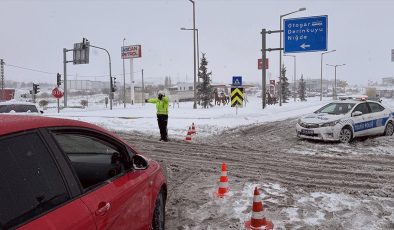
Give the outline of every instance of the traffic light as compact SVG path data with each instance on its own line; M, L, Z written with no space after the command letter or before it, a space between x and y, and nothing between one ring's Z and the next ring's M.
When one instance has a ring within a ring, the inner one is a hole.
M116 77L111 77L113 78L112 91L113 92L117 91L116 90Z
M88 44L88 39L84 38L83 37L82 45L82 49L85 49Z
M57 86L60 86L61 84L61 76L58 72L57 74Z
M37 91L41 88L37 87L40 85L38 84L34 84L33 82L33 94L36 94L40 92L41 91Z

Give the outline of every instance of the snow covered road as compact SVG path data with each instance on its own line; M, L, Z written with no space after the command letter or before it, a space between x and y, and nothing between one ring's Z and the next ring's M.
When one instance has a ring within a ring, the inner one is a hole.
M378 137L352 143L348 145L344 144L315 142L296 139L294 128L296 120L292 119L286 121L252 125L233 129L214 136L196 138L192 144L174 140L168 143L157 142L155 136L118 133L125 139L146 155L166 165L168 170L169 190L169 197L167 209L167 229L242 229L243 223L250 215L253 186L258 185L265 191L262 196L267 217L273 221L277 229L394 229L394 147L393 137ZM217 181L220 175L220 166L222 162L228 163L231 196L223 200L216 199L211 195L217 188Z

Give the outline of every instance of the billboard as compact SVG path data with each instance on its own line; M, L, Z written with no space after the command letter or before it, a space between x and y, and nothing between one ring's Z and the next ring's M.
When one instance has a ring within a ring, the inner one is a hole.
M121 49L121 58L123 59L140 58L142 55L141 45L133 45L129 46L123 46Z

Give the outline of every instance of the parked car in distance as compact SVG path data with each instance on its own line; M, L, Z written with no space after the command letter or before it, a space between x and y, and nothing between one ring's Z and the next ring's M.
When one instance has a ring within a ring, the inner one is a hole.
M137 230L154 229L165 229L165 207L167 196L167 185L165 173L158 163L142 156L128 144L113 134L97 126L84 122L39 116L0 115L0 182L0 229L55 229L59 230L72 229L88 230L92 229L133 229Z
M8 101L4 102L0 102L0 113L22 113L41 114L44 112L37 108L36 104L28 102Z
M299 119L296 125L297 136L301 138L309 139L333 141L339 141L347 143L356 137L378 135L384 135L391 136L394 132L394 115L392 111L376 101L365 100L347 99L345 98L340 101L336 101L328 104L311 114L309 114Z

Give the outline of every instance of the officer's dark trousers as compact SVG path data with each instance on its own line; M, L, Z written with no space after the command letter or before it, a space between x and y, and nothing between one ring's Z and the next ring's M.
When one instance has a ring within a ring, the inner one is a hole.
M167 140L168 137L167 132L168 115L165 115L157 114L158 125L160 130L161 140Z

